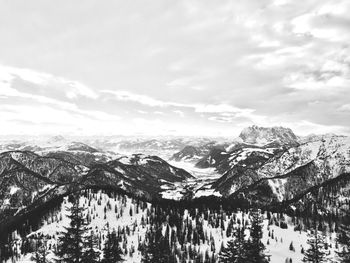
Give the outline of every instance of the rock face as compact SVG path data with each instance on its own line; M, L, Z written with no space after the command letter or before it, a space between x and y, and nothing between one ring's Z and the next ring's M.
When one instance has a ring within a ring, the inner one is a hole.
M227 157L221 162L218 168L223 170L223 176L213 184L213 188L220 192L225 196L234 196L240 193L243 193L253 199L264 199L268 202L279 202L297 199L315 188L327 185L337 180L338 177L344 179L350 179L350 138L342 136L328 136L321 139L284 149L273 148L244 148L236 149L229 153L227 153Z
M283 144L297 144L298 140L297 136L296 136L291 129L282 127L270 127L272 128L264 127L259 127L255 125L250 127L243 129L239 136L245 143L254 144L265 145L269 143L276 142Z

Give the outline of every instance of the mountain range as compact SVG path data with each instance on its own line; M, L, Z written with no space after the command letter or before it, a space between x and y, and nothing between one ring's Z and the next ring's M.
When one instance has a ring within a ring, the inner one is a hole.
M317 199L325 214L331 211L335 214L349 201L350 191L350 138L331 134L325 135L301 137L296 136L291 129L280 127L268 128L254 126L243 129L238 138L224 141L207 138L194 139L188 138L178 138L134 140L116 140L109 142L104 138L87 139L80 141L57 136L45 140L13 141L2 142L0 148L0 235L0 244L4 244L10 234L39 211L44 211L54 204L62 202L63 198L75 192L90 189L112 191L151 202L177 202L191 206L191 203L207 205L222 204L226 206L258 206L267 210L307 212L312 201ZM153 150L154 154L135 153L129 154L118 153L116 149L124 149L142 151L143 146L147 153ZM161 154L162 147L167 154ZM156 155L168 156L162 158Z

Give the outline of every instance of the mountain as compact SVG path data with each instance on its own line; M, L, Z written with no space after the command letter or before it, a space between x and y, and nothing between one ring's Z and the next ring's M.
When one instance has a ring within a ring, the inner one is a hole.
M347 207L350 200L350 137L334 135L312 136L295 139L282 128L269 132L264 129L259 133L254 129L229 145L193 140L174 156L186 167L192 167L194 176L182 169L175 167L176 159L170 164L158 156L143 154L122 155L104 150L96 144L92 146L86 142L65 139L53 140L39 144L24 142L11 142L12 148L19 149L36 145L39 150L35 152L20 150L0 152L0 259L20 258L19 262L28 262L40 238L47 239L51 247L57 245L57 238L68 223L67 210L76 193L80 193L80 205L86 209L86 220L100 239L102 249L107 228L111 226L117 230L125 258L131 262L141 262L143 248L152 229L160 229L182 261L197 258L186 250L196 251L206 258L217 258L221 245L231 239L235 226L247 227L245 233L249 235L251 220L249 207L257 206L265 211L263 241L267 247L273 263L283 262L292 258L298 262L304 257L300 250L294 251L288 249L292 243L299 248L306 244L307 232L310 228L312 206L318 205L320 226L328 236L328 243L333 245L330 253L335 253L335 226L341 219L341 208ZM196 163L196 167L188 160L194 160L200 155L205 156Z
M112 161L102 164L94 165L84 177L83 181L85 185L102 187L115 188L121 189L136 196L146 197L148 199L157 199L164 188L166 188L176 182L180 182L192 178L192 175L182 169L172 166L162 159L156 156L150 156L139 154L135 154L130 156L124 156Z
M225 148L215 148L211 149L209 153L202 158L196 163L196 167L200 168L204 168L215 167L219 173L224 174L235 166L240 164L247 165L242 162L250 163L254 164L259 156L265 159L271 157L278 152L284 150L287 146L282 145L282 146L278 143L271 143L261 146L251 144L241 143L235 143Z
M196 163L196 167L201 168L215 167L220 173L224 173L233 166L231 165L238 162L243 158L244 160L248 156L255 157L253 156L260 155L264 152L268 154L273 154L280 150L285 149L289 147L298 145L298 138L291 129L280 127L259 127L254 125L243 129L238 138L234 139L230 145L223 145L224 147L211 147L207 153L201 156L203 157Z
M86 157L76 156L69 152L50 153L42 156L28 151L11 151L0 154L0 232L4 233L5 229L18 220L35 211L49 202L75 191L88 188L109 189L126 192L131 195L149 199L159 199L163 190L176 182L180 182L193 177L182 169L173 166L156 156L135 155L120 157L114 160L105 162L97 161L86 162ZM90 154L90 158L95 155Z
M238 149L226 154L230 157L223 159L218 167L223 172L223 176L213 184L213 188L225 196L237 197L239 194L243 194L246 198L264 203L288 203L296 202L314 190L320 188L330 186L340 189L338 183L347 185L350 180L350 138L343 136L328 136L321 139L284 149L274 149L276 150L256 148L249 150L249 148Z
M192 162L198 162L204 156L208 155L212 150L217 149L225 149L228 145L224 143L219 143L215 141L210 141L212 142L206 142L201 144L193 145L187 145L181 150L172 155L173 156L169 159L172 161L181 162L181 161Z
M271 143L276 142L282 145L293 144L298 144L298 139L297 137L290 128L278 127L259 127L254 125L243 129L239 136L244 143L252 144L265 145Z

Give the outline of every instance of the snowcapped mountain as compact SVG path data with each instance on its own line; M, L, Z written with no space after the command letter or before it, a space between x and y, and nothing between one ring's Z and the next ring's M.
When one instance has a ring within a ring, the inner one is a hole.
M102 148L100 143L81 142L60 137L51 138L41 142L13 142L1 145L4 151L0 154L0 234L0 250L7 252L6 242L10 243L15 254L24 262L28 262L31 254L29 247L34 246L36 239L44 235L52 246L56 246L57 231L67 224L67 216L63 206L69 205L68 196L77 192L83 193L82 206L88 209L88 221L103 241L104 227L107 223L115 227L119 226L131 234L120 234L126 259L132 262L140 262L143 253L142 248L147 242L146 232L153 231L150 225L159 219L165 232L168 224L172 232L182 229L178 234L194 231L192 235L181 240L182 245L174 245L179 251L177 258L194 259L183 246L192 246L203 257L211 257L212 262L217 262L220 245L228 241L232 225L238 224L237 217L246 220L249 234L249 213L233 212L231 208L241 205L243 209L253 204L268 210L298 214L309 211L310 202L316 198L322 215L337 215L340 207L346 206L350 195L350 137L334 135L312 136L299 139L289 129L250 127L241 133L242 137L229 144L203 140L181 141L186 143L182 150L174 154L170 164L156 155L140 154L119 154L109 148ZM281 262L287 257L300 261L303 255L289 249L291 243L301 246L306 243L307 235L299 229L308 230L307 221L303 224L294 217L278 216L273 220L267 212L265 219L263 239L272 255L271 262ZM281 236L288 234L287 245L270 238L272 228ZM153 141L145 144L147 151L159 143ZM330 234L334 230L331 224L327 230ZM203 232L203 236L198 241L198 235ZM174 224L174 218L182 223ZM280 248L285 249L282 254L278 252ZM197 159L196 168L192 161ZM34 153L25 149L35 149ZM333 242L329 234L329 243ZM33 220L40 214L40 219ZM192 229L192 222L197 226ZM112 211L111 206L117 207Z
M329 186L336 187L339 180L348 182L350 178L350 138L343 136L329 136L324 137L320 140L316 140L285 149L279 148L239 148L227 153L221 153L224 157L216 166L219 171L223 172L223 176L213 184L213 188L226 196L236 197L240 194L244 194L248 199L255 200L267 204L282 202L296 202L306 196L313 190Z
M173 166L157 156L147 156L139 154L135 154L131 156L124 156L104 164L99 164L92 166L89 172L84 177L83 181L85 185L93 186L97 186L101 188L105 187L125 190L126 192L131 193L136 196L146 197L148 199L155 199L159 198L159 194L163 191L163 189L176 182L180 182L193 177L190 174L184 170Z
M274 127L269 128L263 127L253 126L243 129L238 138L227 140L224 142L212 142L196 146L192 145L186 145L183 149L172 156L170 160L197 162L197 167L206 168L221 162L221 158L225 158L226 152L229 152L239 148L271 148L271 149L297 145L298 143L298 138L290 128Z
M214 147L207 149L207 153L196 164L196 168L215 168L217 173L223 176L212 181L207 181L205 189L189 187L188 188L207 191L209 195L214 193L234 199L243 196L247 200L260 202L266 205L277 203L295 203L307 196L313 190L332 186L338 188L339 182L350 179L348 175L350 171L350 141L349 137L330 134L326 135L310 136L299 139L290 129L280 127L264 128L255 126L244 129L238 138L229 147ZM203 152L194 147L187 147L173 156L173 161L187 161ZM211 183L211 189L207 187ZM197 182L201 184L198 177Z
M4 233L5 229L19 218L24 217L47 203L76 190L89 188L112 189L125 192L135 196L151 199L159 199L164 187L193 177L182 169L174 167L158 157L141 155L124 156L114 160L105 162L97 161L86 161L86 156L74 155L68 152L51 153L43 156L27 151L13 151L0 153L0 232ZM94 155L90 154L90 160Z
M226 148L228 144L216 142L217 141L212 141L210 142L205 142L205 143L194 146L195 145L186 145L181 151L174 153L170 159L170 160L180 162L180 161L197 162L204 156L208 155L212 150L217 149L224 149Z
M297 136L293 132L290 128L278 127L259 127L255 125L243 129L239 136L244 143L261 145L265 145L271 143L276 142L282 145L291 144L297 144L298 140Z

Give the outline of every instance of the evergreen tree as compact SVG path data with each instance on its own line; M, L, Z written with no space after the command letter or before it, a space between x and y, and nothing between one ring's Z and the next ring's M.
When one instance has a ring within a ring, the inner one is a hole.
M308 234L309 238L308 237L307 243L309 247L304 253L304 255L303 262L307 262L318 263L326 262L324 247L324 239L323 235L319 233L318 229L314 229L314 231Z
M115 231L111 232L110 233L109 229L106 238L105 245L104 243L103 256L102 263L113 263L122 262L123 260L123 256L122 258L123 253L119 245L119 241L117 235Z
M31 258L31 260L37 263L48 263L52 262L48 259L49 250L47 246L47 240L45 239L40 237L38 240L38 244L37 249L34 254Z
M308 232L308 238L307 243L309 247L305 252L304 250L304 255L303 262L307 262L318 263L326 262L325 243L324 237L320 232L318 229L317 224L317 219L318 215L316 202L314 203L313 218L313 231Z
M73 263L78 263L83 262L84 235L87 230L86 224L84 216L84 208L79 206L79 196L77 195L73 204L71 208L67 209L70 213L69 217L71 221L70 222L70 226L65 228L66 231L62 233L58 240L58 248L56 254L58 262Z
M162 234L161 228L157 228L159 229L155 231L149 231L149 233L147 233L148 243L143 254L142 263L173 263L177 262L174 253L172 253L169 243L169 239L168 241Z
M238 228L234 233L234 239L233 239L229 241L228 240L227 247L222 249L219 256L220 262L225 263L241 263L245 262L246 258L246 243L244 237L244 229L242 228L243 229Z
M246 263L261 263L268 262L267 255L265 255L265 246L261 241L262 235L263 235L262 231L263 217L260 212L260 211L256 209L251 211L252 222L251 223L250 237L246 243L247 258Z
M93 231L91 231L90 235L87 237L84 243L86 250L84 251L82 261L85 263L95 263L100 262L99 258L100 254L100 252L96 251L96 249L98 246L98 241L97 236L94 235Z
M342 223L339 227L339 232L337 240L340 244L341 250L337 253L341 263L350 263L350 212L348 208L345 212L346 214Z

